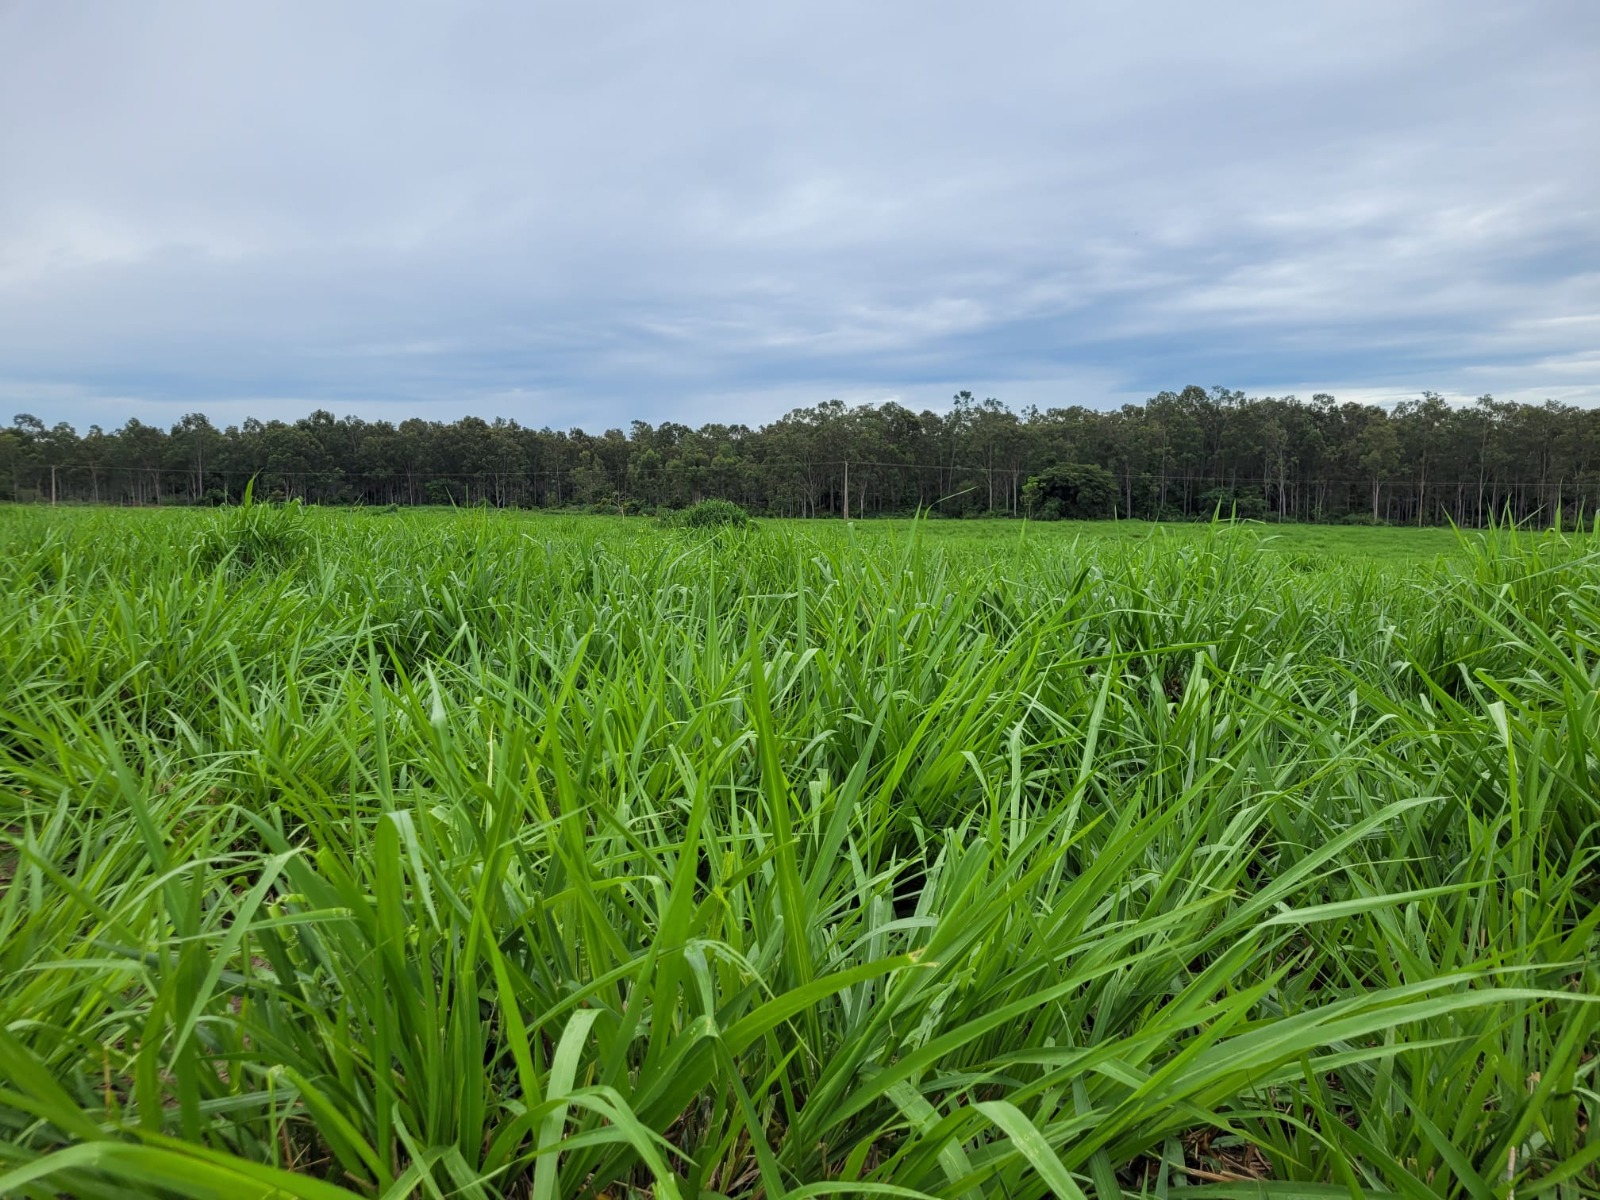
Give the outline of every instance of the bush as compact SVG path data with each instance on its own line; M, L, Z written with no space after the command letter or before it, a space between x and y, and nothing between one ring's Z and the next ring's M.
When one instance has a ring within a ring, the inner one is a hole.
M1116 480L1107 470L1095 464L1065 463L1047 469L1029 479L1023 489L1023 500L1028 511L1043 519L1094 519L1112 516L1116 495Z
M1268 514L1268 505L1263 495L1258 491L1247 489L1239 490L1220 486L1202 493L1200 498L1205 506L1204 510L1199 514L1202 520L1209 520L1215 516L1224 519L1251 520L1263 520Z
M719 498L712 498L698 502L690 507L663 518L663 524L673 528L703 529L745 528L753 526L754 521L744 509L734 502Z

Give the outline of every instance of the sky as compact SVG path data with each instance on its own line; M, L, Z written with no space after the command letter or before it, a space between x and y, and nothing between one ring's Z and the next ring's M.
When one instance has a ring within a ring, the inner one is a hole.
M316 407L373 418L485 416L595 431L637 420L761 422L827 398L941 409L962 388L1020 406L1125 404L1186 383L1386 403L1419 392L1600 404L1600 2L1442 0L1039 2L492 3L0 0L0 410L77 424L300 417Z

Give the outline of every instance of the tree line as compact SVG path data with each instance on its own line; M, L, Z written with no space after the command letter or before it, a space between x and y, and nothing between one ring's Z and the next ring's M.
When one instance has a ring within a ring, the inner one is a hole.
M794 410L762 426L633 422L628 431L537 430L506 419L369 421L319 410L296 422L248 420L219 429L198 412L166 429L131 419L111 433L92 425L86 434L21 413L0 434L0 499L32 503L197 504L235 502L253 478L257 495L325 504L405 505L444 504L650 512L719 496L764 516L868 517L926 511L951 516L1206 518L1218 508L1265 520L1477 525L1507 513L1520 520L1571 520L1600 507L1600 411L1553 402L1531 405L1483 398L1453 406L1431 391L1389 408L1335 400L1332 395L1247 397L1239 391L1191 386L1110 411L1076 406L1017 410L963 390L946 412L916 411L896 403L850 407L835 400Z

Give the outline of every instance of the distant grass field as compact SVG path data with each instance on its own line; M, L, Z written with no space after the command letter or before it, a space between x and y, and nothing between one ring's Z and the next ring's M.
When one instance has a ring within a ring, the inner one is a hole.
M632 519L512 513L254 508L212 511L0 510L0 1195L28 1197L952 1197L1464 1197L1600 1197L1600 559L1588 539L1507 531L993 522L774 522L708 536Z
M912 520L891 518L863 520L763 520L763 527L828 542L851 534L863 539L904 540L915 529L926 546L979 548L1014 544L1054 546L1064 543L1113 546L1209 540L1219 528L1253 537L1262 552L1321 555L1379 563L1414 564L1442 557L1456 557L1483 543L1482 531L1427 527L1309 525L1256 522L1166 523L1135 521ZM658 526L653 518L531 510L492 511L421 507L397 512L333 508L311 510L308 518L337 528L340 522L375 520L453 524L471 518L520 524L531 530L581 531L587 536L631 539L652 534ZM208 521L211 509L132 509L118 510L119 520L136 524L169 522L178 530ZM92 520L97 508L57 509L58 519ZM38 507L11 507L13 529L27 529L26 513L40 514ZM1563 537L1583 539L1586 531L1567 531ZM1523 536L1558 536L1547 531Z
M856 522L856 527L867 534L882 533L903 537L916 525L924 539L935 545L980 545L1013 539L1048 546L1066 541L1090 545L1124 546L1150 542L1179 544L1211 539L1215 527L1208 524L1178 523L1159 524L1140 521L1094 521L1032 522L997 520L941 521L922 522L889 520ZM1464 551L1463 539L1453 530L1436 528L1354 527L1243 522L1221 526L1253 537L1261 550L1272 553L1324 554L1376 562L1413 563L1441 556L1456 556ZM819 522L788 522L799 531L815 527ZM1465 545L1476 544L1478 536L1468 531Z

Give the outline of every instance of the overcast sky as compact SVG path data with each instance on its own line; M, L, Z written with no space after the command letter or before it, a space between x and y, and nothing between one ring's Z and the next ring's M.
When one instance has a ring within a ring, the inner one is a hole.
M1420 391L1600 403L1600 5L1596 0L1134 3L505 3L0 2L0 412L115 426L127 419L299 417L316 406L373 417L504 415L532 425L603 427L640 419L760 421L828 397L941 408L962 387L1018 405L1117 404L1188 383L1377 400Z

